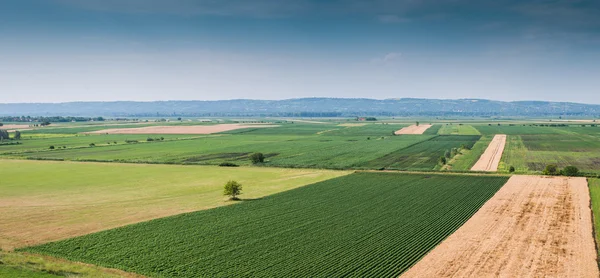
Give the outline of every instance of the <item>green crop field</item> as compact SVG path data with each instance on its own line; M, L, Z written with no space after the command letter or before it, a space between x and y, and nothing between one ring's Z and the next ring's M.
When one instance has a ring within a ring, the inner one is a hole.
M470 218L506 181L507 177L444 175L413 175L385 173L357 173L240 204L164 218L66 240L23 249L28 252L40 253L158 277L287 277L291 276L314 277L396 277L406 270Z
M145 142L134 144L125 143L125 138L133 138L145 141L146 136L100 135L30 140L22 140L22 144L1 146L0 152L11 157L23 158L122 162L162 163L215 165L226 161L241 165L250 165L249 154L262 151L267 157L266 166L340 169L357 168L365 162L376 159L419 142L432 138L432 136L421 135L405 136L359 136L299 135L268 135L230 134L224 135L197 136L190 140L177 140L185 137L185 135L165 137L165 141ZM48 149L48 145L67 146L66 149ZM90 142L95 142L97 146L89 147Z
M557 134L519 135L508 135L507 144L499 168L500 171L507 171L511 165L515 167L518 172L540 172L549 164L555 164L562 168L572 165L577 167L582 171L592 173L596 173L600 172L600 158L597 157L600 152L600 136L577 133L569 133L565 134Z
M597 250L599 250L599 257L600 255L600 179L588 179L589 189L590 190L591 206L593 214L594 226L595 237L595 241L598 247Z
M381 169L379 168L406 170L433 170L438 164L439 157L444 155L445 151L454 148L458 148L463 145L471 148L481 136L467 136L445 135L431 138L431 139L417 143L408 147L388 154L380 158L367 162L361 166L366 168ZM404 135L398 137L411 137L417 135Z
M492 124L488 125L473 125L481 134L486 135L502 134L513 135L525 135L548 134L596 134L600 133L600 127L588 125L585 127L581 127L581 125L563 126L542 126L531 124Z
M423 134L426 135L437 135L439 131L442 127L442 125L438 124L434 124L434 125L426 130Z

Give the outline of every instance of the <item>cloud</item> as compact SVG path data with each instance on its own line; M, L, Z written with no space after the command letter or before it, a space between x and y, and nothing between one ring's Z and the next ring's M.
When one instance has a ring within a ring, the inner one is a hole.
M384 56L371 59L371 63L374 64L387 64L395 62L399 60L402 56L403 55L399 52L391 52L384 55Z

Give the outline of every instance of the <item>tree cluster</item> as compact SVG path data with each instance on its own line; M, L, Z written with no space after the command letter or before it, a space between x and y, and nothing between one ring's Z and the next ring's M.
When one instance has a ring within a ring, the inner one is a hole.
M9 122L42 122L40 123L47 122L77 122L100 121L106 120L102 117L76 117L66 116L68 117L58 116L45 117L41 116L20 116L16 117L8 116L0 117L0 121Z
M573 166L568 166L562 169L561 171L556 164L547 164L543 172L544 175L549 175L560 176L558 175L567 176L578 176L579 174L579 170L577 167Z

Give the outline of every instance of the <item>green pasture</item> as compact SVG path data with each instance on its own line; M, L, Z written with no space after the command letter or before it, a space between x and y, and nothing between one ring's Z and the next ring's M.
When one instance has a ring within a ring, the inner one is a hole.
M448 124L444 125L439 129L438 134L443 135L481 135L481 134L477 129L470 125L456 124Z

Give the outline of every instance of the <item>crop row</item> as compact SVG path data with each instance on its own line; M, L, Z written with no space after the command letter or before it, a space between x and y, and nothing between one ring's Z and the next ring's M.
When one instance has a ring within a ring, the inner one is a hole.
M165 218L30 248L26 250L125 270L156 277L287 277L291 276L314 277L396 277L415 263L474 214L506 181L505 177L478 176L408 175L385 173L359 173L307 186L254 201L246 201L235 205Z

